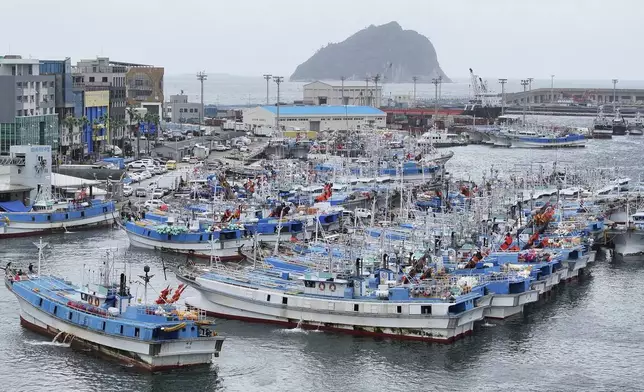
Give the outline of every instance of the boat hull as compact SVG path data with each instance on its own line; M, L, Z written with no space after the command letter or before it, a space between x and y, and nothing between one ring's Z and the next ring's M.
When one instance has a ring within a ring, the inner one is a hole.
M612 234L612 241L614 245L615 253L622 256L644 255L644 231L636 230L623 230Z
M222 261L239 261L245 258L240 252L241 247L245 246L252 247L252 241L247 239L241 240L230 240L223 243L220 242L216 243L214 249L208 241L196 243L184 243L168 241L159 241L154 239L141 236L126 230L131 245L136 247L174 253L187 254L197 257L206 258L218 256ZM289 239L285 234L284 239Z
M525 292L514 294L492 294L489 300L489 304L478 302L481 304L488 305L485 309L484 315L486 318L499 319L503 319L522 313L526 304L537 302L539 298L539 294L537 290L530 290Z
M564 141L558 142L540 142L518 139L513 139L511 143L513 147L518 148L580 148L585 147L585 140Z
M151 343L124 338L120 338L96 332L74 325L67 323L40 310L19 296L17 296L20 306L20 318L22 326L33 331L46 336L55 337L60 334L70 336L72 346L91 350L100 355L110 357L124 363L149 371L157 371L210 364L213 360L213 351L217 356L223 342L224 338L202 341L186 341L180 340L169 342L155 342ZM151 355L152 352L158 352L158 355Z
M592 137L595 139L612 139L612 137L613 133L612 128L608 129L597 129L597 128L592 131Z
M619 136L626 135L627 127L624 123L624 125L619 124L621 125L613 125L612 129L613 135L617 135Z
M115 221L115 213L109 212L104 214L83 219L47 223L13 222L6 223L0 226L0 239L40 235L44 234L77 230L86 230L100 227L111 226Z
M179 278L200 292L200 297L186 298L186 304L204 309L210 315L222 318L308 328L359 335L379 336L402 339L420 340L449 343L471 333L475 322L483 318L484 307L476 307L457 315L440 317L421 315L404 317L398 314L378 313L368 312L358 313L342 311L341 307L350 304L353 311L353 303L346 301L335 301L331 299L321 299L326 303L326 307L316 299L312 299L306 308L265 302L267 298L289 297L292 303L296 299L283 293L263 291L214 281L207 281L198 278L198 282L189 279Z

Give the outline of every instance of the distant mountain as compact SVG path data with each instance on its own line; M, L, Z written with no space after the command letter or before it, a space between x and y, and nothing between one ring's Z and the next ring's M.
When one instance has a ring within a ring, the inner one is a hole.
M363 80L367 75L374 76L378 74L384 77L385 82L404 83L412 81L412 77L417 76L420 81L428 82L433 78L441 76L445 82L451 82L440 67L434 47L428 38L412 30L404 30L396 21L378 26L372 25L356 33L340 43L332 43L319 50L305 62L299 65L291 76L289 81L337 80L343 76L350 80Z

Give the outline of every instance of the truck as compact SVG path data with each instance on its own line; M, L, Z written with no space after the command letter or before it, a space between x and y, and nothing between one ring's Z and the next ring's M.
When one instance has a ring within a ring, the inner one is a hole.
M200 145L196 145L193 149L193 151L192 156L198 159L202 160L206 159L209 155L210 151L208 147Z
M261 126L256 128L255 128L253 132L255 136L267 137L271 137L273 133L273 129L271 127Z
M167 189L173 191L179 188L180 176L174 174L165 175L159 178L156 182L156 188Z

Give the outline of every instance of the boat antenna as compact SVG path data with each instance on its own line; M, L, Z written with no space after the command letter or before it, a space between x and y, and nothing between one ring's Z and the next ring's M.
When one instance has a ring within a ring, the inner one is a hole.
M146 264L143 269L145 274L146 275L139 275L139 276L144 282L144 303L146 306L147 302L147 291L148 285L151 279L154 275L149 275L150 267Z
M161 259L163 270L164 276L164 280L167 281L167 276L166 271L168 267L166 267L165 262L163 257L162 255Z
M34 242L33 244L38 248L38 265L37 272L40 277L41 271L41 262L43 255L43 249L48 246L48 243L43 243L42 238L41 236L38 243Z

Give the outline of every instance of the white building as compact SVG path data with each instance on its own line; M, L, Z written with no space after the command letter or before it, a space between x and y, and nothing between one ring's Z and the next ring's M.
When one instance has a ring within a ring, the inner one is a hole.
M358 129L366 125L383 129L386 125L386 113L374 107L368 106L360 106L344 105L342 106L279 106L279 126L283 129L292 129L296 128L313 131ZM275 127L277 123L277 106L258 106L260 107L246 109L243 113L243 122L253 129L257 127Z
M373 82L368 83L365 81L317 81L303 85L303 100L305 104L320 105L357 105L382 107L382 86L378 84L377 89Z
M198 124L201 118L202 108L201 103L188 102L188 96L184 94L170 95L170 101L165 103L164 112L164 117L165 119L175 123L193 123Z

